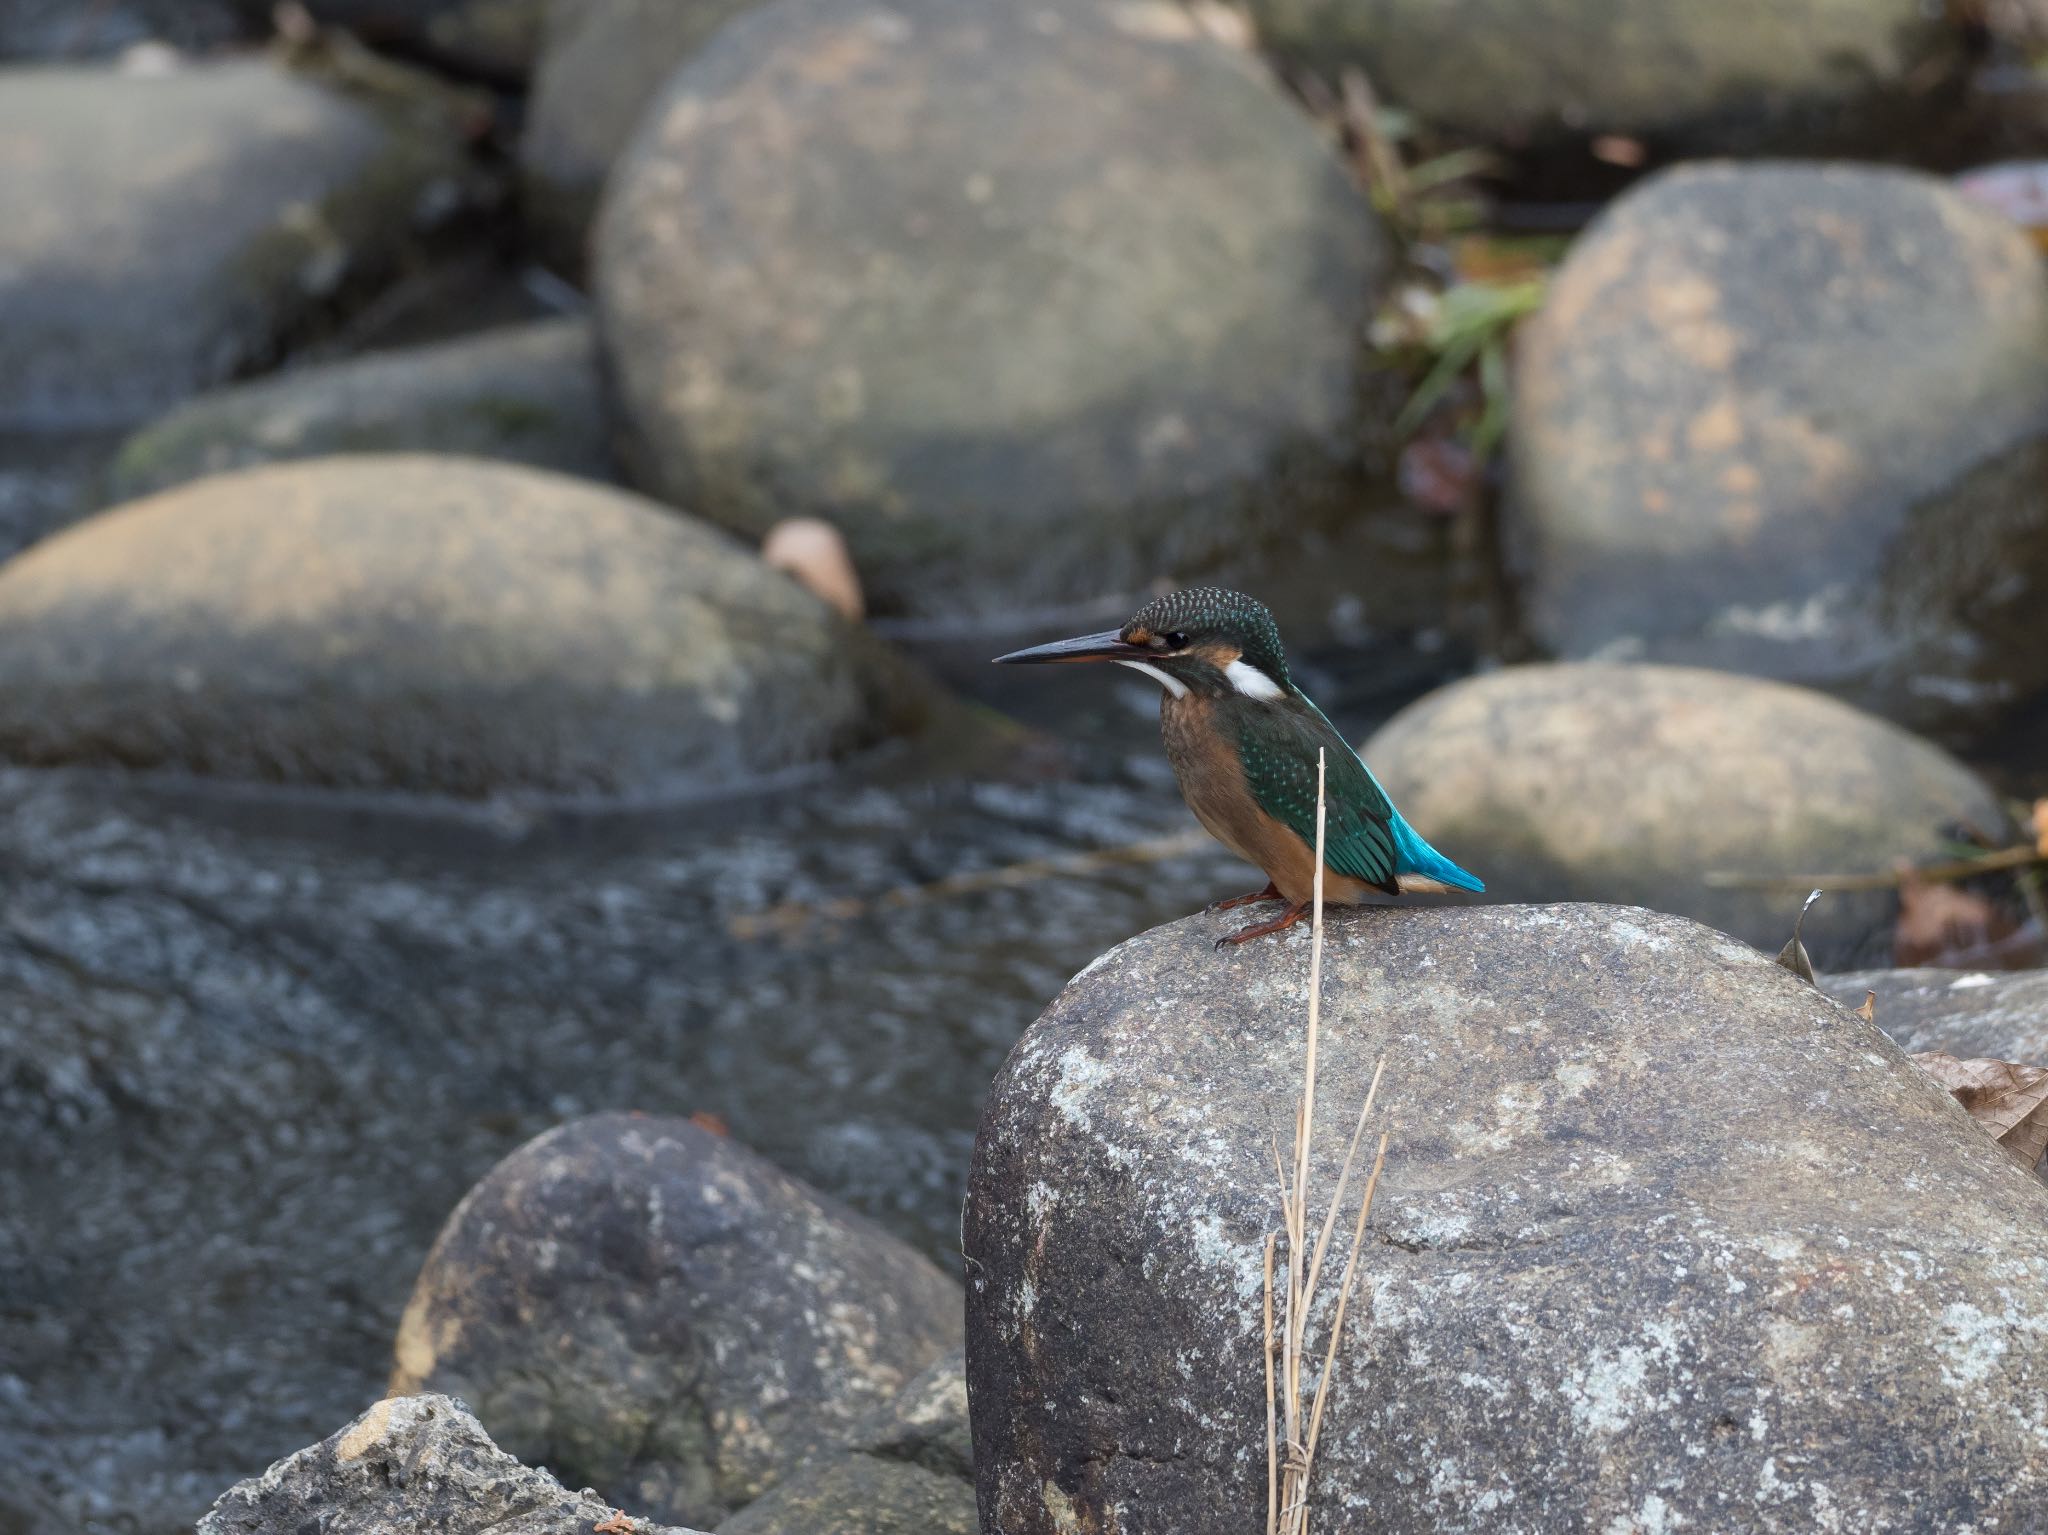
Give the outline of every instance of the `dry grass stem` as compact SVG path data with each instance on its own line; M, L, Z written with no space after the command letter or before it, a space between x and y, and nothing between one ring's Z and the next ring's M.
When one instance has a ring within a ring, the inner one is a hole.
M1334 1195L1318 1229L1312 1252L1308 1249L1310 1165L1319 1052L1321 975L1324 939L1323 864L1326 845L1326 761L1319 755L1308 1019L1304 1049L1302 1093L1297 1105L1291 1176L1274 1147L1286 1244L1284 1313L1275 1334L1275 1234L1267 1234L1264 1247L1263 1351L1266 1388L1268 1488L1266 1529L1269 1535L1306 1535L1308 1528L1308 1486L1335 1368L1338 1343L1356 1276L1367 1221L1385 1159L1388 1135L1382 1134L1376 1159L1360 1203L1304 1432L1302 1394L1308 1318L1336 1223L1384 1071L1384 1059L1377 1063L1343 1160ZM1281 1404L1275 1407L1275 1347L1279 1350Z

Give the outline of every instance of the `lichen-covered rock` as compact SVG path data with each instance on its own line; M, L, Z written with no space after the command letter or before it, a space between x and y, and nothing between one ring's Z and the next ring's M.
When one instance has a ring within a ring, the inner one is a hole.
M550 258L568 271L582 268L586 235L611 165L630 139L649 101L678 66L703 46L723 23L760 0L551 0L519 151L527 217Z
M600 481L615 477L591 327L579 318L532 322L465 338L315 366L209 393L179 407L123 443L109 472L108 501L129 500L212 474L267 463L343 453L410 451L456 454L521 463Z
M2048 971L1986 972L1923 968L1860 971L1827 976L1823 983L1830 994L1847 1006L1858 1007L1874 992L1874 1022L1906 1052L1941 1051L1964 1059L1985 1058L2048 1066Z
M1315 1459L1312 1527L1329 1535L1447 1530L2024 1530L2048 1493L2048 1194L1880 1033L1761 954L1686 920L1623 907L1500 907L1336 913L1327 933L1313 1186L1326 1198L1375 1061L1386 1060L1380 1101L1391 1139ZM1273 1150L1300 1092L1309 935L1214 951L1237 914L1193 917L1122 944L1077 977L1019 1043L994 1085L976 1147L965 1221L970 1401L983 1528L1018 1535L1089 1530L1200 1535L1260 1528L1266 1501L1266 1416L1261 1339L1262 1242L1279 1224ZM1308 1338L1319 1349L1335 1279L1327 1273Z
M269 1470L226 1491L198 1524L199 1535L359 1535L585 1535L614 1512L589 1491L569 1492L544 1470L531 1469L497 1448L464 1405L442 1394L381 1400L341 1431L274 1464ZM635 1518L632 1535L693 1535Z
M2048 689L2048 647L2039 643L2038 616L2048 598L2048 280L2030 243L2016 228L1931 178L1870 167L1790 165L1689 167L1652 179L1611 206L1573 248L1543 309L1524 330L1515 375L1514 494L1530 572L1529 617L1538 636L1555 651L1706 664L1819 685L1905 724L1949 734L1974 730Z
M1925 152L1924 129L1955 98L1965 59L1958 30L1919 0L1720 0L1710 5L1662 0L1249 0L1258 35L1266 47L1333 77L1345 66L1360 66L1386 97L1436 127L1510 149L1547 150L1609 133L1635 136L1656 153Z
M953 614L1130 590L1166 571L1194 574L1272 534L1357 504L1350 476L1361 456L1362 337L1391 261L1381 224L1312 128L1249 61L1208 38L1177 6L986 0L777 0L730 21L673 75L609 180L593 247L600 327L637 447L637 473L662 496L756 537L787 515L824 515L845 533L877 611Z
M848 1436L847 1444L797 1468L775 1487L718 1527L722 1535L979 1535L963 1357L957 1349L936 1362L907 1386L901 1396Z
M685 1121L618 1114L580 1120L538 1138L501 1163L458 1205L428 1258L400 1326L392 1390L458 1393L503 1444L650 1516L712 1524L761 1495L804 1459L841 1443L960 1336L960 1287L922 1256L720 1136Z
M242 58L143 76L83 67L24 68L0 72L0 336L7 337L7 366L0 370L0 425L120 425L166 408L195 390L261 367L365 285L387 274L432 226L462 208L474 189L450 119L426 99L409 107L343 94L260 59Z
M1924 860L1944 854L1959 829L1999 839L2006 820L1997 796L1969 769L1925 741L1822 695L1772 682L1680 667L1566 663L1512 668L1443 687L1399 713L1368 742L1363 752L1406 815L1440 845L1464 849L1498 900L1619 900L1690 916L1775 952L1788 937L1806 887L1767 886L1757 881L1843 873L1881 873L1900 859ZM1890 891L1835 891L1811 908L1801 931L1818 964L1850 964L1887 951L1898 901Z
M458 458L366 454L277 465L206 479L100 514L0 567L0 754L28 764L90 763L177 768L213 776L480 795L515 788L605 792L722 786L851 751L921 719L930 690L884 648L722 533L626 493L532 469Z

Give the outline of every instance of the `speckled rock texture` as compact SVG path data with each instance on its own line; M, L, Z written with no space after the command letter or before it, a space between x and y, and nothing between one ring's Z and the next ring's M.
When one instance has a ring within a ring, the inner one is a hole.
M1711 875L1757 878L1884 872L1898 859L1927 860L1947 853L1954 832L1973 828L1996 844L2007 826L1999 798L1969 769L1926 741L1818 693L1749 678L1679 667L1571 663L1512 668L1450 684L1401 711L1367 742L1363 753L1408 818L1439 846L1464 851L1496 900L1618 900L1694 917L1775 953L1788 937L1806 889L1717 883ZM1833 891L1807 913L1802 935L1817 965L1868 963L1888 953L1898 901L1890 891Z
M756 536L785 516L822 515L845 532L877 612L954 616L1133 590L1165 572L1192 576L1268 537L1355 510L1367 377L1360 346L1392 259L1379 221L1310 124L1252 61L1210 39L1180 6L1060 0L776 0L731 21L672 78L613 172L593 241L594 289L643 484L706 517Z
M761 0L552 0L547 7L543 46L534 77L520 153L526 219L550 259L563 270L580 271L585 258L585 241L609 168L632 136L647 105L678 66L707 43L723 23Z
M1361 66L1385 97L1439 128L1506 148L1540 150L1614 132L1639 137L1653 153L1926 152L1923 131L1954 94L1965 61L1959 32L1920 0L1717 0L1711 6L1666 0L1249 0L1261 43L1284 57L1334 76L1345 65Z
M1876 1030L1757 952L1692 922L1626 907L1551 906L1340 912L1326 954L1315 1188L1328 1191L1375 1060L1387 1061L1381 1100L1392 1137L1317 1455L1312 1527L1329 1535L1382 1532L2030 1530L2038 1521L2048 1470L2048 1194ZM1260 1528L1266 1496L1260 1249L1279 1221L1273 1156L1299 1091L1309 955L1307 932L1216 953L1239 913L1194 917L1131 939L1080 974L1022 1039L994 1084L977 1143L966 1213L969 1396L984 1530L1206 1535Z
M529 1468L497 1448L463 1404L442 1394L381 1400L341 1432L275 1463L268 1471L228 1489L198 1524L199 1535L458 1535L588 1535L614 1512L589 1491L571 1493L545 1471ZM635 1518L633 1535L695 1535Z
M111 467L106 502L122 502L212 474L268 463L344 453L409 451L445 453L521 463L604 482L616 478L591 328L585 320L569 318L531 322L437 344L405 348L307 368L209 393L179 407L124 442Z
M797 1468L773 1489L719 1526L719 1535L965 1535L979 1535L963 1359L958 1349L940 1358L910 1384L896 1401L874 1412L841 1447Z
M346 95L285 71L265 58L243 57L144 77L82 66L0 72L0 334L7 337L7 366L0 370L0 427L122 425L165 409L193 391L262 367L367 285L387 276L433 227L461 210L475 189L451 121L425 98L410 108Z
M0 753L22 762L168 767L225 777L478 795L519 788L561 791L690 790L736 784L862 747L920 719L929 689L883 647L722 533L627 493L531 469L457 458L367 454L272 466L204 480L101 514L0 567Z
M1851 972L1823 977L1826 990L1845 1005L1858 1008L1873 991L1875 1023L1906 1052L1941 1051L1966 1059L1987 1058L2048 1066L2048 971L1990 972L1919 968Z
M429 1256L402 1319L391 1390L458 1393L506 1447L654 1518L714 1524L761 1495L807 1458L842 1444L961 1336L960 1286L913 1250L727 1140L684 1120L615 1114L582 1119L541 1136L498 1165L456 1208Z
M1533 630L1557 653L1698 663L1818 685L1912 727L1965 737L2048 689L2048 648L2038 643L2038 616L2048 599L2048 283L2037 254L2019 230L1930 177L1866 166L1724 165L1686 167L1649 180L1609 206L1571 250L1543 310L1523 329L1515 375L1512 486Z

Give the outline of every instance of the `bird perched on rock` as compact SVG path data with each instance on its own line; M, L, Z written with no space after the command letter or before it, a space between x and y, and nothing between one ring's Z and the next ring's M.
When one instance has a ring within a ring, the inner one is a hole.
M1265 900L1284 900L1286 911L1219 941L1218 947L1285 930L1309 912L1313 896L1318 751L1326 762L1325 902L1356 904L1369 893L1483 891L1483 882L1438 853L1404 819L1364 763L1306 694L1291 682L1277 624L1266 606L1239 592L1207 587L1173 591L1146 605L1120 629L1050 643L997 657L997 664L1115 662L1143 672L1162 684L1161 732L1183 795L1199 821L1219 842L1269 875L1266 889L1220 903L1219 910Z

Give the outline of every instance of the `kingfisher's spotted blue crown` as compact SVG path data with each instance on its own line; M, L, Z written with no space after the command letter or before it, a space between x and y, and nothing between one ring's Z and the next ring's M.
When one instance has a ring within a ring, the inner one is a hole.
M1006 664L1113 662L1145 674L1162 685L1162 734L1185 800L1203 826L1227 847L1268 874L1266 889L1222 904L1222 908L1273 898L1288 903L1282 915L1220 939L1219 946L1285 930L1308 913L1314 892L1318 763L1324 767L1323 899L1352 905L1375 891L1388 896L1411 892L1484 891L1483 882L1433 849L1398 812L1368 768L1310 699L1291 680L1277 624L1265 605L1242 593L1213 586L1173 591L1145 605L1120 629L1029 648L997 659Z

